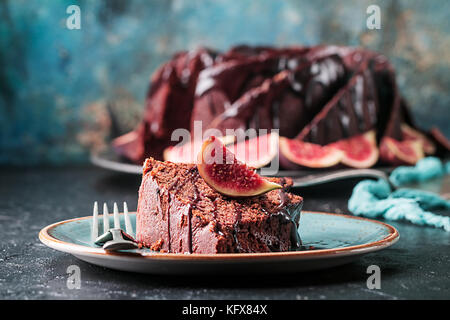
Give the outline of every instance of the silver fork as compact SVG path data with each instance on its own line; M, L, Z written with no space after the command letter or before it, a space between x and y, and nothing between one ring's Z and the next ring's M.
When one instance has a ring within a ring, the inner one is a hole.
M125 231L121 230L119 212L117 203L114 203L113 215L114 219L114 227L110 229L108 208L105 202L103 206L103 234L98 235L99 224L98 209L98 203L94 202L92 227L91 232L91 239L96 245L100 245L104 250L113 251L132 249L139 248L133 237L133 230L128 212L128 208L126 202L123 203L123 210L125 226Z

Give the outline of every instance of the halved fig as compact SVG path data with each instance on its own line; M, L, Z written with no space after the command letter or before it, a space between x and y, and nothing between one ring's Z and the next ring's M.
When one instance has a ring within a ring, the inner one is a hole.
M283 188L282 186L267 180L260 176L245 164L236 159L233 153L225 147L225 146L218 138L211 137L203 143L202 148L198 156L197 164L198 170L201 176L210 187L222 194L233 197L246 197L259 195L275 189Z
M341 161L345 165L356 168L368 168L373 166L378 160L379 154L376 141L376 134L374 130L372 130L360 135L359 135L343 140L333 143L327 146L336 148L344 152Z
M281 136L279 141L280 149L280 161L283 156L290 162L297 165L313 168L320 168L331 167L338 164L341 160L343 156L343 152L337 148L310 143L301 141L297 139L289 139Z
M405 140L421 140L423 145L424 152L429 155L433 155L436 151L436 147L434 143L424 134L404 123L402 125L401 123L401 128L404 141Z
M388 137L384 137L381 142L380 147L380 158L385 162L395 165L399 165L403 164L412 165L416 164L416 162L424 157L423 145L421 140L409 140L399 141L395 139Z
M277 133L270 133L260 136L256 137L243 141L237 143L232 146L227 147L234 152L234 154L237 159L252 168L260 168L265 166L271 162L276 156L278 152L278 141L279 137Z
M163 159L166 161L170 161L176 163L196 163L197 159L197 156L200 151L202 147L203 141L196 139L197 140L190 141L180 146L176 145L177 146L171 146L165 149L163 153ZM235 137L231 135L226 135L228 136L216 137L226 145L233 143L235 141Z

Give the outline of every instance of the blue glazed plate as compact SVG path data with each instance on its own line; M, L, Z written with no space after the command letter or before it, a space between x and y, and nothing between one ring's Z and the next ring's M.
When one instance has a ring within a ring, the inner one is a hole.
M148 249L140 249L117 252L107 252L93 243L91 236L92 217L77 218L56 223L48 226L40 231L39 238L46 245L54 249L71 254L84 261L97 265L118 270L145 273L180 275L195 274L213 274L276 273L297 272L322 269L349 263L362 255L389 247L399 239L399 233L394 227L381 222L352 216L328 213L304 211L301 217L299 230L303 245L307 250L286 252L266 253L199 254L182 254L153 252ZM131 222L135 225L136 214L130 214ZM102 218L99 222L102 229ZM123 225L123 215L121 217Z

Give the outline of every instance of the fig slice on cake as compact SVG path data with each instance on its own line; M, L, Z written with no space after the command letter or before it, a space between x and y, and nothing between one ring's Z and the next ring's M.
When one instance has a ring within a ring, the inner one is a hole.
M279 189L283 186L263 178L245 164L236 159L235 155L229 150L225 146L220 140L214 137L211 137L203 142L202 148L198 155L197 164L198 170L200 175L211 188L224 195L232 197L247 197L259 195L275 189Z

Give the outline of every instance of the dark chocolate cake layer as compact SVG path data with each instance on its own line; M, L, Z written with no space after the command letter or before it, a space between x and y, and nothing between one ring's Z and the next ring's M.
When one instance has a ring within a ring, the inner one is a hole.
M237 253L286 251L298 248L300 244L297 231L303 199L299 196L287 193L286 190L292 183L291 179L273 178L269 180L282 184L283 189L274 190L260 196L238 199L229 198L220 194L206 184L199 174L196 165L161 162L150 158L145 161L142 182L139 192L136 233L137 241L143 245L157 251L179 253Z

